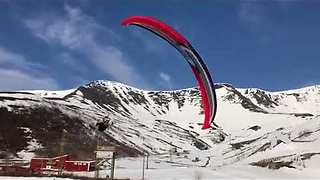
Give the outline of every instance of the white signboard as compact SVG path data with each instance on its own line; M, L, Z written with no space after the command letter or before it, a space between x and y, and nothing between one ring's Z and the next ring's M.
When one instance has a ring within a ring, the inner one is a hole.
M115 152L107 151L96 151L96 158L101 159L110 159L113 157L113 153Z

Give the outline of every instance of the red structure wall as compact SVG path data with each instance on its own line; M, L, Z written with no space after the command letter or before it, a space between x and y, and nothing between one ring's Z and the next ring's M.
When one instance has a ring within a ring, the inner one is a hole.
M70 156L68 155L65 155L56 157L50 158L32 158L30 164L30 169L32 169L34 171L53 170L60 170L62 169L68 171L87 171L94 170L95 166L95 161L77 161L71 160Z
M71 160L70 156L68 155L62 155L64 156L59 156L51 158L41 157L36 158L32 158L30 162L30 166L28 168L28 163L26 164L19 163L21 164L16 163L13 161L10 163L0 164L0 176L5 175L21 176L40 175L48 173L52 174L53 173L58 173L62 171L60 170L69 171L93 171L95 168L95 161L81 161Z
M61 169L64 165L65 161L70 160L70 156L68 155L62 155L64 156L60 156L51 158L32 158L30 164L30 169L34 170L41 169Z
M95 163L94 161L66 161L64 165L64 170L69 171L89 171L93 169L94 169Z
M32 174L32 171L27 167L23 167L12 165L14 166L0 166L0 175L7 175L24 176L28 176Z

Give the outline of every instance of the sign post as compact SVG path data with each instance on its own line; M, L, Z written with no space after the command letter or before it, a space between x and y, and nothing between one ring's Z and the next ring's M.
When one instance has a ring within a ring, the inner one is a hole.
M104 162L109 162L107 161L111 160L111 167L110 178L113 180L114 178L115 161L116 151L116 147L114 146L97 146L96 155L96 169L95 178L99 178L99 173L100 165Z

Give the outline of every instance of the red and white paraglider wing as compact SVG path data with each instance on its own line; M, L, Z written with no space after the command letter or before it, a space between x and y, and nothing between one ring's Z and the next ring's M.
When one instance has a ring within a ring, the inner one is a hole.
M191 67L194 74L197 80L201 94L204 111L205 117L202 129L208 129L215 118L217 105L216 99L216 95L213 82L208 70L206 66L200 56L186 39L182 35L172 28L164 23L152 17L142 16L132 16L127 18L122 21L122 25L135 25L141 27L150 31L156 34L167 41L172 45L184 56L188 63Z

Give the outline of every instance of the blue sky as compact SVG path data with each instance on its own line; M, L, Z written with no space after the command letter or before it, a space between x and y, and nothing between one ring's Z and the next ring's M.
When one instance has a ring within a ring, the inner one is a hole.
M320 83L320 16L320 1L301 1L297 0L287 1L231 1L189 1L185 0L155 1L91 0L66 1L52 0L39 1L25 0L0 0L0 90L35 89L49 89L54 90L74 88L94 80L113 80L144 89L177 89L196 86L196 82L190 69L180 54L163 40L144 30L136 27L123 27L119 24L123 18L132 15L144 15L153 16L165 22L179 31L187 38L198 51L208 66L215 82L221 82L230 83L237 87L256 87L268 90L273 90L291 89Z

